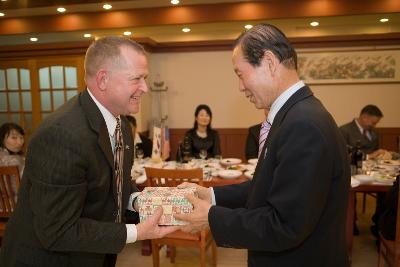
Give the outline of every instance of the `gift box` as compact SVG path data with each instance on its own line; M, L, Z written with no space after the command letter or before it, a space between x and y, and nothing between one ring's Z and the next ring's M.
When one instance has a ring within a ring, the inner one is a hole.
M181 221L175 219L173 215L175 214L190 213L192 212L193 208L192 204L184 197L185 194L189 194L197 196L195 187L180 188L172 187L146 187L138 197L138 203L140 220L141 222L145 220L150 216L153 215L155 210L160 206L163 208L163 214L160 219L159 225L184 225L188 223Z

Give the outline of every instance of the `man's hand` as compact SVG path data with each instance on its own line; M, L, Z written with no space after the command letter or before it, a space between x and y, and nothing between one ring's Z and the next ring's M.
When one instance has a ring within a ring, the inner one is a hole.
M178 184L178 188L192 187L195 187L199 198L202 200L204 200L210 204L212 204L211 191L211 189L209 188L203 187L197 184L185 182L179 185Z
M211 208L211 200L210 203L204 200L197 198L192 195L184 195L193 206L193 212L189 214L175 214L174 217L179 220L189 222L189 224L182 227L180 230L190 233L195 233L205 229L209 227L208 218L209 209Z
M155 239L164 237L166 235L180 229L182 227L180 226L159 226L158 223L162 214L163 214L163 209L160 207L155 210L155 211L153 215L148 218L144 221L136 225L137 231L137 240Z

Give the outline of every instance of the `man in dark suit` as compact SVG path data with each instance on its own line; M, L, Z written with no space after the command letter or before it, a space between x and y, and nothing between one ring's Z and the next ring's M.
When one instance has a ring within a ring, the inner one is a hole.
M379 149L379 141L377 132L375 130L376 125L377 125L383 116L383 114L377 106L373 105L366 105L361 111L359 117L348 123L341 126L340 129L344 137L347 144L352 147L356 147L357 143L358 142L362 151L366 154L370 154L372 157L376 157L380 155L385 153L385 150Z
M137 132L137 124L136 119L135 117L131 115L127 115L126 117L129 122L131 126L133 138L134 139L135 151L139 149L143 152L143 156L144 158L153 156L152 155L152 142L150 139L143 135ZM136 157L137 159L137 155L133 155Z
M340 128L342 134L348 146L354 148L358 145L365 155L368 155L371 159L380 157L388 153L386 150L379 148L379 139L375 128L383 116L382 111L377 106L369 104L363 107L358 118L353 119L353 121L343 125ZM379 221L380 216L383 211L383 207L386 193L381 192L377 194L375 210L372 220L371 231L376 238L379 239L378 228L377 226ZM359 231L355 222L354 225L354 234L358 236ZM357 217L356 211L354 216Z
M87 89L71 100L47 118L35 132L29 144L25 168L18 198L17 207L7 225L0 256L0 267L17 266L59 267L64 266L115 266L116 255L124 248L125 244L149 238L159 238L176 229L172 227L162 228L157 225L159 217L162 213L161 209L148 221L137 224L124 224L124 209L133 209L133 201L137 190L131 183L130 174L133 146L131 130L126 120L122 115L138 112L140 96L148 90L145 80L148 74L147 61L143 48L134 41L120 37L105 37L94 42L88 49L85 59L85 77Z
M259 138L261 126L261 124L257 124L252 126L248 128L248 134L246 140L245 152L245 156L247 160L255 158L258 158L259 142Z
M262 123L249 127L248 134L246 140L245 152L245 156L247 160L255 158L258 158L259 150L259 141L260 131ZM264 110L265 116L266 119L268 115L268 110Z
M350 181L350 169L348 163L345 143L332 117L304 83L300 81L296 70L297 58L295 51L283 33L272 25L264 24L256 26L242 34L236 42L233 54L233 63L235 71L239 78L240 90L260 109L270 109L267 120L271 126L256 168L253 180L237 185L226 186L209 189L198 186L199 198L187 196L194 206L194 213L175 217L191 222L184 231L194 232L209 226L216 242L220 246L248 249L248 266L290 267L297 266L320 267L341 267L349 266L345 238L345 224Z

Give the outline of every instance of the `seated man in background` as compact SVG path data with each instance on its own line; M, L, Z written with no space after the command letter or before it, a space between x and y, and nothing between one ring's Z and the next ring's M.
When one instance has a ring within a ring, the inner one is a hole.
M247 138L246 141L245 154L246 160L252 159L254 158L258 158L259 150L260 131L262 123L260 123L249 127ZM265 118L269 117L268 116L268 110L266 109L264 110Z
M340 127L340 129L346 141L347 145L352 147L356 147L358 141L359 142L360 148L369 158L380 158L387 157L387 151L379 148L379 141L377 133L375 130L376 125L377 125L383 116L383 114L377 106L373 105L366 105L361 111L359 117L348 123Z
M136 153L139 149L143 152L143 156L144 158L149 157L151 157L152 153L152 142L150 139L136 131L137 127L137 123L135 117L131 115L127 115L126 117L130 123L132 130L132 134L134 138L135 152L135 158L137 157Z
M369 104L365 106L361 111L359 117L348 123L340 127L340 129L344 137L347 144L352 147L356 147L358 142L358 144L365 155L368 155L368 158L373 159L391 159L391 153L383 149L379 149L379 142L378 135L375 128L383 116L383 114L377 106ZM375 213L372 218L373 224L371 227L371 231L374 236L378 237L377 226L385 197L385 193L377 193ZM354 225L354 234L358 236L359 231L356 225Z

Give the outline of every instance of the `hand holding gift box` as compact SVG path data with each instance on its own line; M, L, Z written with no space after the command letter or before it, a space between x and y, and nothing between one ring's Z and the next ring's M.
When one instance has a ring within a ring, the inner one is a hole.
M141 222L145 221L148 217L153 215L158 207L162 207L163 213L158 223L160 225L185 225L188 223L175 219L174 214L187 214L193 212L193 207L191 203L185 198L185 195L189 195L196 196L196 189L193 187L180 188L172 187L146 187L138 198L139 214Z

